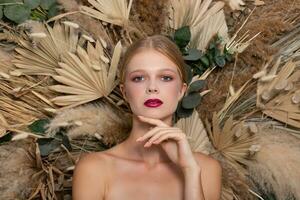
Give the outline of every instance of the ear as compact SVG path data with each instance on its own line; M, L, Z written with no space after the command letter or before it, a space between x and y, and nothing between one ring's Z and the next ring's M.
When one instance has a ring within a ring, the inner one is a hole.
M188 84L184 83L183 82L182 87L180 92L180 96L179 100L181 100L183 97L187 89L187 85Z
M120 84L119 87L124 99L127 100L126 97L125 87L124 84Z

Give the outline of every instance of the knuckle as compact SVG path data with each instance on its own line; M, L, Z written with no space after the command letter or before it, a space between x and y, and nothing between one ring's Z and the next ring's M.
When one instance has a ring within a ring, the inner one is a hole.
M181 136L180 134L181 139L186 139L186 135L182 133Z

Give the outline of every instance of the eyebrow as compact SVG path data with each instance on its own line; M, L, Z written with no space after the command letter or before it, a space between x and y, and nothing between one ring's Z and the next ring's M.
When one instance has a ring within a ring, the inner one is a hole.
M163 69L159 70L160 72L163 71L170 71L174 73L176 73L176 71L172 69L168 68ZM135 72L145 72L145 70L139 69L137 70L132 71L128 74L131 74Z

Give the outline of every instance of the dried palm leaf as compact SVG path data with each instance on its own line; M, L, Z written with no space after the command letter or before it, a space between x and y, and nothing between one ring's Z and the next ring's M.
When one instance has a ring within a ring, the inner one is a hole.
M257 106L262 109L263 113L277 120L295 127L300 128L300 109L299 105L300 91L300 72L296 65L297 63L290 61L283 65L281 69L277 74L280 63L280 56L276 62L266 75L260 77L257 87ZM266 77L270 77L270 76L274 77L268 81L262 81ZM266 69L269 66L265 66Z
M243 6L246 4L242 1L244 0L225 0L226 3L227 1L227 3L232 10L243 10L242 6Z
M120 26L125 27L128 25L129 21L129 14L131 9L132 3L133 0L129 0L129 4L126 0L112 0L108 1L104 0L88 0L88 2L95 8L91 8L86 6L81 6L80 8L82 13L90 16L105 22L113 24Z
M40 118L44 118L50 115L52 115L45 109L50 108L55 109L56 107L48 100L55 95L46 87L50 84L46 83L47 77L41 80L37 77L25 76L16 77L18 76L12 76L8 79L2 80L0 83L0 91L2 96L0 98L0 110L3 111L3 115L7 120L9 124L18 126L22 126L32 122L34 120Z
M104 55L103 48L98 40L95 47L88 43L87 52L79 46L77 49L77 55L70 52L62 57L62 62L59 63L60 68L55 69L59 75L53 77L54 79L63 84L64 85L55 85L50 87L52 90L63 93L68 94L63 96L55 97L52 101L56 104L62 106L67 106L72 107L104 97L108 98L109 95L118 83L118 78L116 81L116 74L122 48L120 41L116 44L110 66L108 65L109 59Z
M20 126L27 125L35 120L44 116L43 114L39 112L36 108L29 105L21 101L17 101L5 96L6 97L2 96L0 98L1 110L2 114L9 124L13 124L15 126Z
M211 40L213 36L217 34L222 37L223 40L225 41L229 40L227 35L228 29L226 24L225 17L223 10L220 10L220 11L215 14L214 14L202 23L201 26L198 26L191 30L192 35L191 44L190 42L191 47L193 47L203 51L205 51L206 48L208 44Z
M18 31L11 29L7 30L9 29L3 29L3 32L0 33L0 41L4 41L3 40L8 42L19 43L19 41L23 39L23 35L21 31L16 32ZM7 26L6 28L8 28Z
M234 95L233 95L228 98L227 99L223 107L217 114L218 117L222 122L227 114L228 116L228 112L234 104L241 96L242 93L245 89L249 82L248 80L239 90L234 93Z
M205 51L207 45L213 36L217 33L223 38L226 39L228 38L227 33L227 28L224 14L222 10L224 3L219 1L212 4L212 0L206 0L202 1L194 0L172 0L170 7L170 28L177 29L184 26L189 26L191 30L192 35L191 42L191 46L199 49ZM201 37L199 40L199 35Z
M212 146L207 135L207 133L199 116L197 111L195 109L190 117L186 118L182 118L174 125L177 127L183 130L189 139L188 139L192 150L195 152L201 152L207 154L209 154L212 150Z
M237 122L239 123L234 122L232 116L227 120L226 120L224 125L222 129L220 127L220 120L214 112L212 122L212 128L208 121L206 121L207 130L213 145L216 150L215 154L216 153L220 154L225 157L228 162L236 169L242 174L245 174L246 172L242 165L246 165L249 163L249 159L253 152L257 151L258 147L254 149L254 145L256 141L255 134L250 131L249 125L245 126L244 122Z
M39 38L38 42L35 46L27 41L23 40L19 43L21 47L16 48L16 52L19 54L14 57L16 58L13 62L19 70L25 74L32 75L51 75L56 74L54 69L58 67L58 62L60 61L60 57L67 52L75 52L77 46L78 38L78 32L71 26L65 24L55 23L53 28L46 24L42 33L46 35L46 37Z
M7 120L5 118L1 113L0 111L0 138L4 136L4 134L5 136L7 131L5 127L6 126L8 126Z
M14 67L11 61L13 58L13 56L5 51L1 48L0 49L0 72L4 73L8 75L9 75L9 72L14 69Z
M237 35L236 33L226 44L226 50L232 54L236 52L238 53L242 53L250 44L252 40L256 38L260 33L260 32L256 34L249 39L249 35L247 30L246 33L238 39L236 41L235 39Z
M279 40L272 44L271 47L274 48L279 49L277 53L277 55L278 55L282 56L282 60L286 62L289 58L290 59L300 60L300 26L296 27L291 32L287 34Z
M232 54L236 52L240 53L244 51L250 44L251 41L257 37L260 33L260 32L256 34L249 39L250 34L249 36L248 32L250 31L246 31L239 39L236 39L239 33L245 25L249 19L255 9L253 9L241 26L239 28L229 40L227 41L225 46L228 52L232 53Z

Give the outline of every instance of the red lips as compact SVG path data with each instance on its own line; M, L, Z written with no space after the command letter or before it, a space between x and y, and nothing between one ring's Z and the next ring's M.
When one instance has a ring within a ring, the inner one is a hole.
M149 100L145 101L144 105L148 107L153 107L151 108L156 107L157 107L161 105L162 104L164 103L159 99L147 99Z

